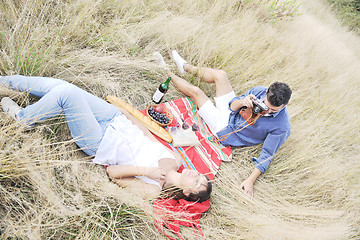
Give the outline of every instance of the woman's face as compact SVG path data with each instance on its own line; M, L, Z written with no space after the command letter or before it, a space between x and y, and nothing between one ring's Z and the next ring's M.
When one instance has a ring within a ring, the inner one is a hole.
M190 192L195 193L206 190L208 185L206 176L201 174L200 174L195 170L184 169L181 174L181 183L182 189L183 189Z

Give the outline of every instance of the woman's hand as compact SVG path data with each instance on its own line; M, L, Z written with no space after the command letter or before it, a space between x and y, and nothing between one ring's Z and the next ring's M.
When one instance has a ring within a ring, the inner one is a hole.
M147 169L147 173L144 175L147 176L149 178L159 182L164 180L166 175L166 174L165 170L160 167L150 167Z

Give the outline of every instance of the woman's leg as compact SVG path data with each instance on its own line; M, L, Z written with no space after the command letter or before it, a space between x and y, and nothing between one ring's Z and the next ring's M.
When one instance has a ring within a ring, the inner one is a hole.
M28 77L17 75L16 76L0 77L0 83L5 84L16 90L25 91L43 98L34 104L28 106L17 113L17 117L26 125L31 125L38 121L46 119L57 115L64 111L67 122L72 135L76 143L80 147L89 155L94 155L102 138L106 126L119 112L115 107L101 99L65 81L58 79L39 77Z
M88 93L81 89L71 84L60 84L52 89L37 102L19 111L17 115L20 120L27 124L31 125L38 121L46 119L57 115L64 111L65 116L72 136L77 144L83 151L89 155L95 155L97 149L103 136L105 126L104 122L98 122L91 108L86 96ZM111 113L114 116L119 113L115 110Z
M10 87L15 90L24 91L39 97L42 97L55 87L63 84L67 85L74 86L74 85L70 83L63 80L53 78L43 77L33 77L18 75L11 76L0 77L0 84ZM101 123L111 120L118 111L115 107L103 100L81 89L78 90L81 90L93 113L98 122ZM47 118L51 117L51 114L57 115L58 113L52 111Z
M67 82L59 79L43 77L24 76L20 75L13 75L11 76L6 76L0 77L0 84L3 85L7 86L15 90L28 92L29 93L36 96L41 97L42 97L47 93L53 88L61 84L71 84Z

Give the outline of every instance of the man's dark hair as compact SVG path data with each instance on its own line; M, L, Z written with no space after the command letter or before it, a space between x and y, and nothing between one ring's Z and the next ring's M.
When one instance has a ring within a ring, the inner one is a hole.
M267 91L267 98L271 105L278 107L282 105L282 104L286 105L289 101L292 93L292 91L286 83L280 82L276 82L272 84L271 84Z

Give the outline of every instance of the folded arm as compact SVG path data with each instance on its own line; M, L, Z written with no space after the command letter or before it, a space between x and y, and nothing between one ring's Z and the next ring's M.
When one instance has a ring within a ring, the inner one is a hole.
M135 190L140 193L144 194L150 198L155 197L159 194L161 190L158 186L151 184L146 183L139 179L135 178L135 176L145 176L152 179L159 181L163 181L165 177L165 172L161 168L157 167L142 167L122 165L113 165L106 168L107 172L112 181L113 181L120 186L123 187Z
M119 165L112 165L107 167L107 172L110 178L115 179L123 179L131 177L140 176L145 176L154 180L160 181L160 180L164 179L165 175L165 171L162 168L158 167L141 167L137 166Z
M129 177L127 178L117 179L113 178L112 181L114 182L121 187L122 187L133 190L150 198L152 198L157 197L160 193L161 191L159 187L153 184L149 184L144 182L141 180L134 177Z

